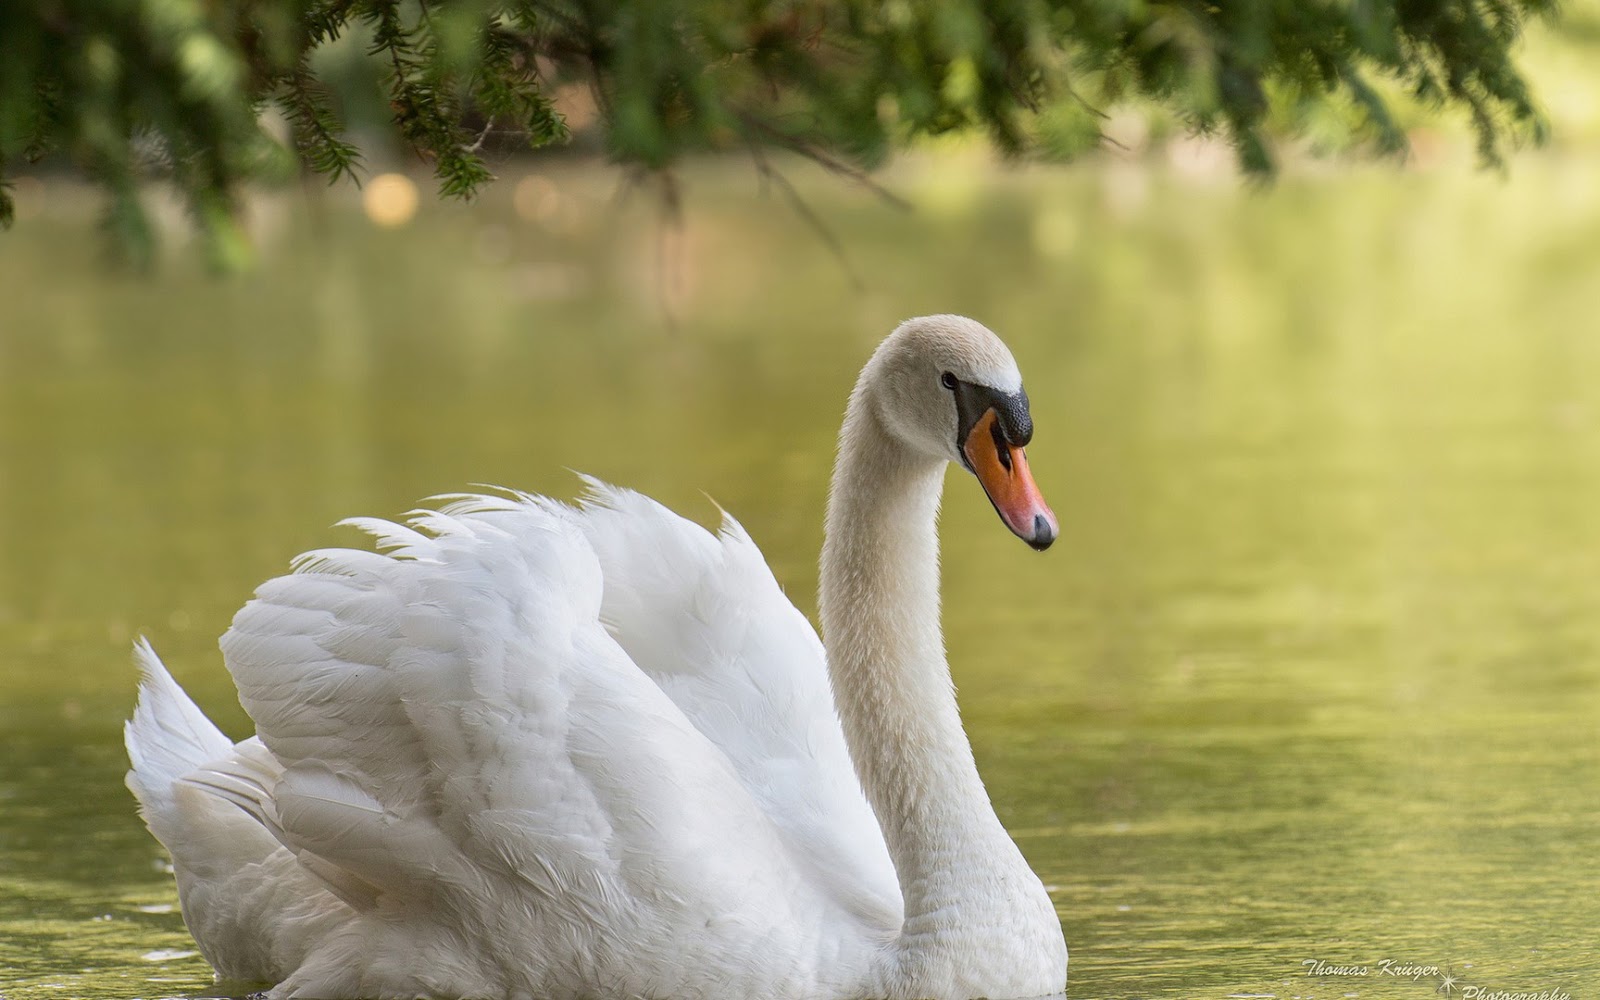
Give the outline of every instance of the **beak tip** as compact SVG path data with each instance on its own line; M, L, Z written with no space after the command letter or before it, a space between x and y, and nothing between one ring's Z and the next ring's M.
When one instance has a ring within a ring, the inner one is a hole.
M1049 548L1057 537L1056 525L1042 514L1035 514L1032 533L1024 539L1033 549L1041 552Z

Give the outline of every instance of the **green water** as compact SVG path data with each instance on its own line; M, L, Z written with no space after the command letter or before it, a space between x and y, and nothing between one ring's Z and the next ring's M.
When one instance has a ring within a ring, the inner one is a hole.
M372 229L344 193L262 204L260 270L213 282L181 248L149 281L104 273L79 194L49 192L0 243L0 992L9 999L196 995L216 989L181 925L171 880L121 785L120 725L134 698L128 644L147 633L193 696L233 735L249 732L213 644L249 591L305 548L353 540L329 524L351 513L397 514L427 495L485 481L571 495L573 467L638 488L707 521L705 490L744 520L798 605L810 613L831 444L848 385L877 338L905 315L952 310L980 317L1008 338L1025 372L1038 430L1029 460L1061 519L1062 539L1043 557L1011 538L967 477L951 475L944 519L946 624L965 717L998 811L1053 894L1072 953L1071 997L1431 997L1439 982L1381 975L1381 961L1438 966L1471 986L1596 996L1600 981L1600 197L1593 162L1523 160L1509 181L1455 172L1337 171L1286 179L1270 193L1241 193L1230 179L1125 166L1041 175L908 168L893 182L920 206L908 216L824 180L801 179L851 257L859 288L778 199L761 199L747 171L717 164L691 171L688 228L663 231L647 199L618 202L602 172L569 168L535 222L511 212L516 170L479 206L431 207L397 233ZM1370 968L1367 977L1307 976L1315 960Z

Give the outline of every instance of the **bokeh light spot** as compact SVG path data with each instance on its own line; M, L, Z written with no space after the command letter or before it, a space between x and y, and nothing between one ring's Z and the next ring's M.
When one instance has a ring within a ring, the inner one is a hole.
M411 221L419 207L419 194L414 182L403 174L387 173L379 175L368 182L363 191L363 208L369 219L377 225L387 228L401 227Z

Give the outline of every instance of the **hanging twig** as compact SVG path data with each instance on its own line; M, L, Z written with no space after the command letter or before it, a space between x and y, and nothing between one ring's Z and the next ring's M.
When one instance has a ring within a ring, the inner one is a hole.
M748 146L758 174L764 184L769 182L776 186L800 218L815 232L839 263L855 290L859 292L865 290L865 284L838 237L820 216L810 206L788 178L772 164L759 144L749 141Z
M490 116L475 141L465 148L468 153L475 154L481 150L495 123L495 118Z
M886 188L868 175L864 170L838 158L820 147L791 135L753 114L742 110L736 110L735 114L746 126L759 132L779 145L816 163L834 174L845 177L872 192L890 205L904 211L911 211L913 207L910 202Z

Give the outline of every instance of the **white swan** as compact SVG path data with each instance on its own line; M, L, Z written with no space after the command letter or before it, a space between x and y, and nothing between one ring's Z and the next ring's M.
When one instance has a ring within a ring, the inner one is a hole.
M385 553L333 549L302 555L291 574L263 585L221 641L226 662L259 735L235 746L212 725L141 642L142 695L127 734L132 788L150 828L172 854L185 919L206 958L224 979L276 983L271 998L883 997L946 998L1042 996L1063 990L1068 956L1051 900L994 814L960 723L939 629L936 515L948 461L974 471L1008 527L1038 549L1057 531L1023 458L1032 420L1011 353L982 325L941 315L903 323L866 364L849 402L832 483L821 569L821 616L827 649L780 591L753 542L730 517L715 537L642 496L596 483L581 510L536 497L464 497L400 523L358 519Z

